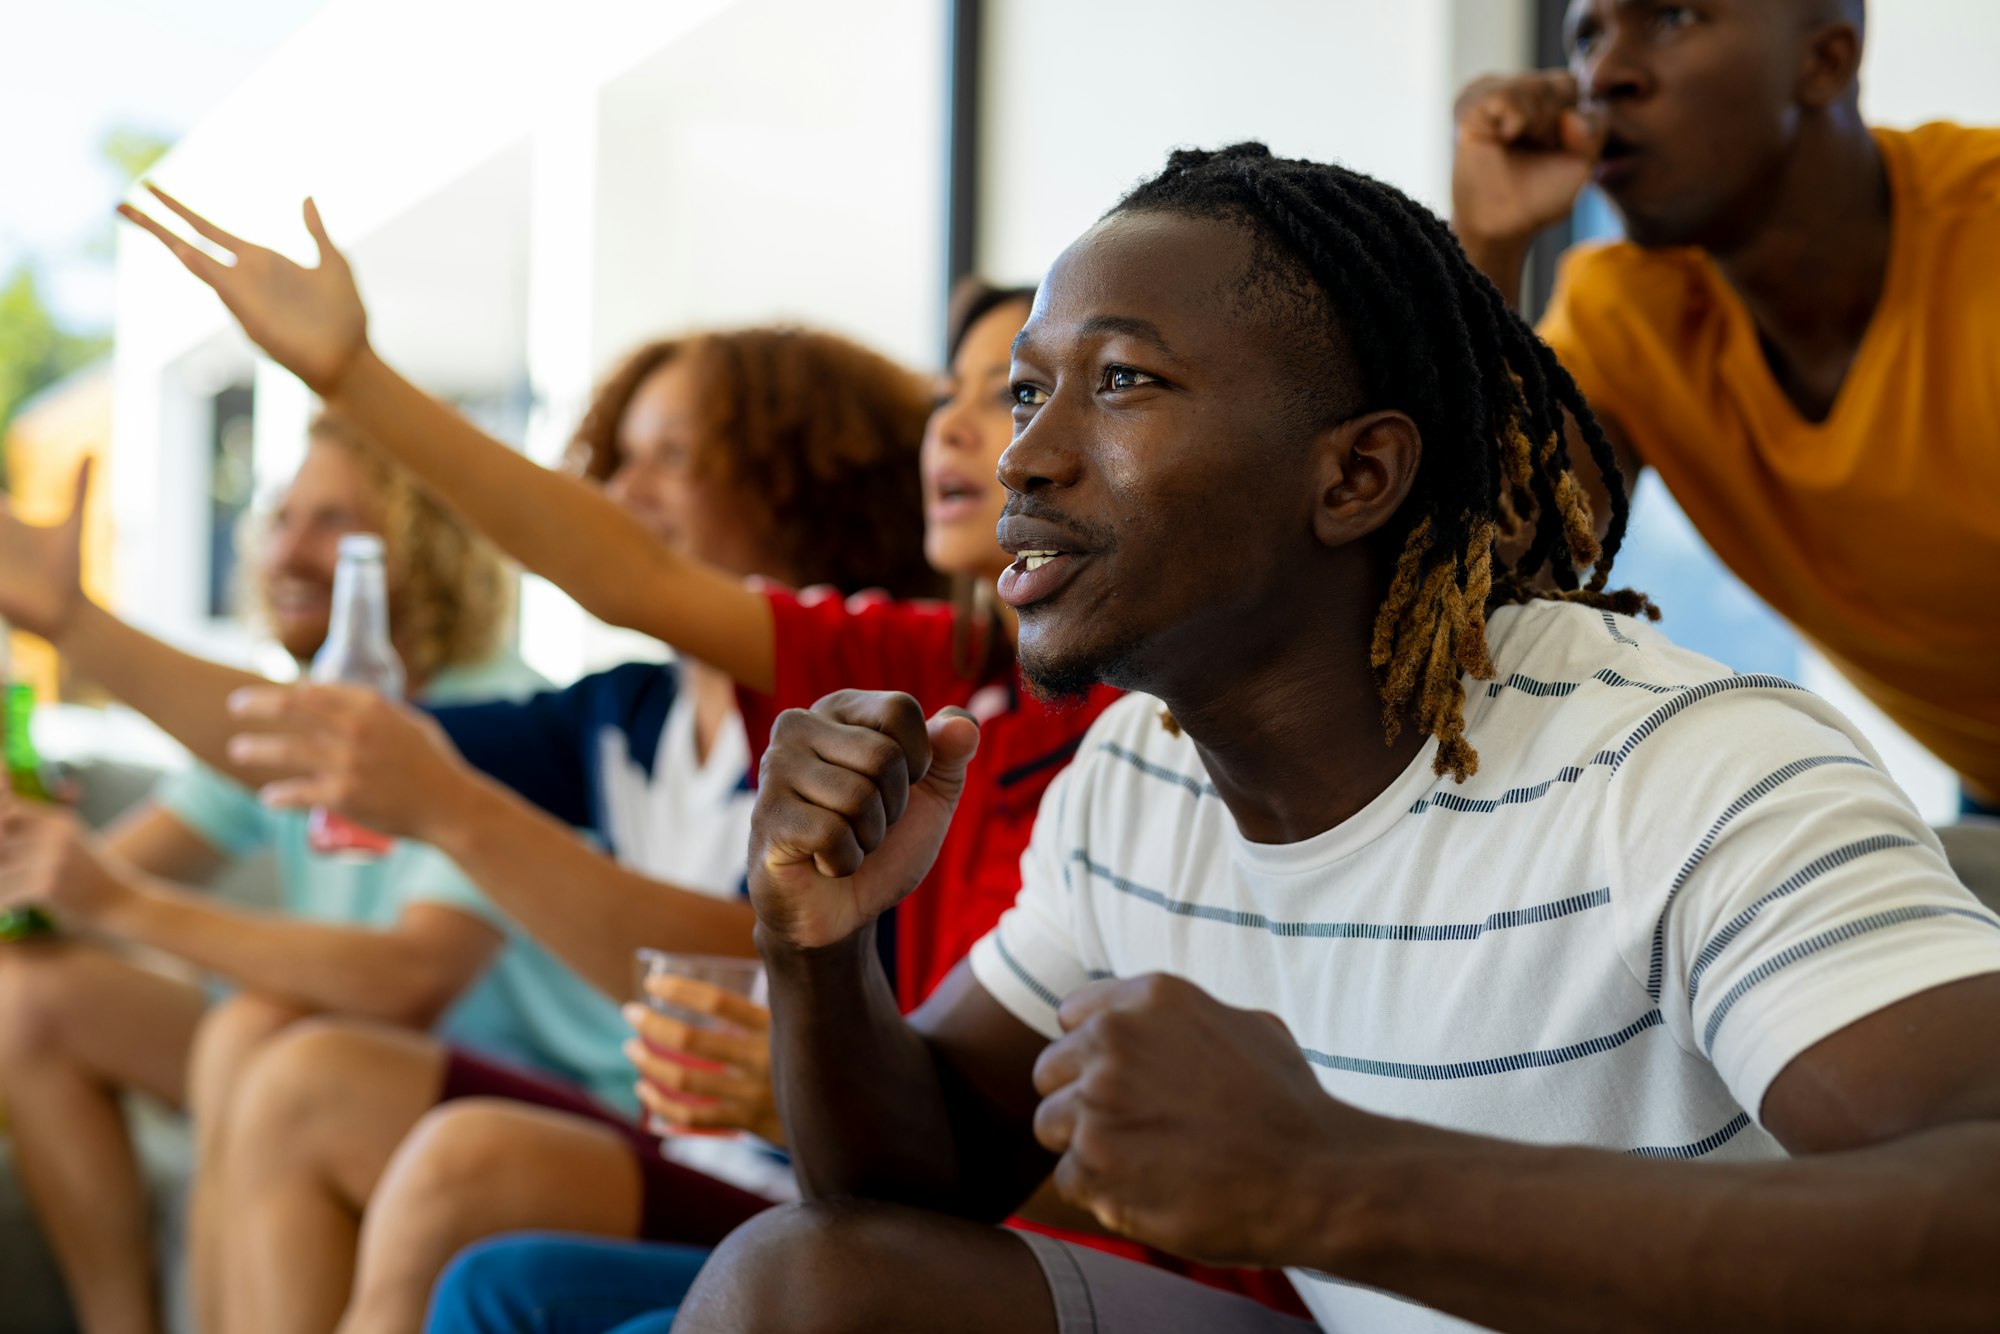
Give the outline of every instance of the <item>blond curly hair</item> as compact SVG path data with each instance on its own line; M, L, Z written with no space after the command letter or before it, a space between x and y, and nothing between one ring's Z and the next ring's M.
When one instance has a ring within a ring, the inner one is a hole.
M494 655L511 623L514 606L515 573L498 551L424 489L417 479L349 421L322 411L307 428L310 443L342 448L360 465L380 508L392 631L411 681L427 681L444 669L475 664ZM250 576L252 601L268 626L272 621L268 593L252 561L241 566ZM259 544L268 530L269 516L261 516L253 531Z

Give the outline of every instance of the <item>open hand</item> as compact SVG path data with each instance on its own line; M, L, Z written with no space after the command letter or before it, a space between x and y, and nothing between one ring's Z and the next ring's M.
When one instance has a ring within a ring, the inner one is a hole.
M131 887L93 847L90 834L75 815L65 808L0 792L0 908L13 909L40 906L62 927L94 925L128 896Z
M1326 1095L1284 1025L1271 1014L1230 1008L1185 979L1153 974L1091 985L1070 995L1058 1014L1066 1035L1045 1049L1034 1069L1035 1087L1044 1096L1033 1121L1038 1142L1061 1157L1053 1179L1061 1194L1115 1232L1180 1255L1213 1264L1273 1267L1314 1262L1310 1239L1323 1241L1334 1202L1313 1170L1335 1152L1366 1141L1391 1123L1344 1106Z
M83 516L93 466L87 458L76 473L71 509L63 519L52 525L29 524L15 515L11 503L0 497L0 613L19 627L51 640L59 637L82 601L81 558Z
M472 781L472 774L435 721L414 708L362 687L316 683L290 686L247 686L229 698L231 715L253 728L230 738L228 757L246 772L270 779L259 793L265 805L279 809L326 807L372 831L437 843L441 826L456 815L455 801Z
M625 1007L624 1015L637 1034L623 1049L641 1076L635 1087L640 1102L654 1115L677 1129L694 1132L747 1131L777 1145L785 1142L770 1074L769 1011L737 993L690 978L655 974L645 981L649 997L723 1021L723 1028L703 1028L637 1003Z
M147 189L198 234L229 254L235 262L226 265L189 243L131 204L120 204L118 213L157 237L189 271L213 289L250 338L280 364L293 372L323 398L330 397L346 372L366 347L366 314L348 262L331 243L312 199L303 201L304 220L318 247L319 265L306 269L274 251L239 239L191 210L150 182Z
M905 693L848 691L828 695L809 711L789 710L779 716L762 762L750 847L750 893L765 935L798 949L816 948L847 939L915 889L935 859L979 741L978 725L963 710L947 709L926 721L917 702Z
M1453 168L1453 225L1468 245L1491 242L1524 245L1540 230L1568 215L1603 149L1605 130L1601 116L1580 108L1575 78L1563 71L1542 71L1479 79L1463 90L1455 106L1456 144Z

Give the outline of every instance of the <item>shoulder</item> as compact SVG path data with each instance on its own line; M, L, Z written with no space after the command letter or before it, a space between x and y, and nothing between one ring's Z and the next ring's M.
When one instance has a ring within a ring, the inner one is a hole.
M1866 744L1835 708L1780 676L1736 673L1721 663L1680 647L1649 623L1572 604L1538 602L1495 612L1491 648L1497 671L1493 681L1469 684L1474 694L1467 727L1485 762L1494 759L1496 772L1514 773L1525 763L1546 768L1569 755L1561 769L1608 769L1614 788L1707 781L1831 748L1873 760Z
M950 604L934 600L899 600L878 589L846 594L827 585L796 591L767 583L759 588L771 606L782 637L811 636L815 637L865 635L881 639L914 638L932 639L951 633L957 619Z
M1934 122L1909 130L1874 129L1877 142L1891 163L1891 169L1903 174L1905 187L1928 208L1941 210L1972 209L1991 212L2000 220L2000 128L1968 127L1948 122Z
M1706 288L1707 268L1697 252L1681 249L1647 249L1623 240L1577 245L1563 255L1544 328L1578 316L1657 318L1683 309Z
M425 702L441 705L502 700L518 700L551 688L551 682L526 664L513 650L508 649L474 662L453 665L439 672L422 693Z
M589 712L621 718L646 708L670 705L678 692L678 667L670 662L637 661L622 664L581 677L562 692L586 703Z

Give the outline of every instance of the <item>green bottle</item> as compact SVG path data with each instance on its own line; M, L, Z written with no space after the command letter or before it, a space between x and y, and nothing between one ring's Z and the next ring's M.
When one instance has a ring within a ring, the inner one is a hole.
M35 748L30 728L36 701L33 685L7 679L0 700L0 760L4 760L7 785L14 793L29 800L50 801L51 795L43 776L40 758ZM0 909L0 941L18 941L54 935L56 929L53 921L39 906L13 909ZM0 619L0 663L11 669L7 640L11 628Z

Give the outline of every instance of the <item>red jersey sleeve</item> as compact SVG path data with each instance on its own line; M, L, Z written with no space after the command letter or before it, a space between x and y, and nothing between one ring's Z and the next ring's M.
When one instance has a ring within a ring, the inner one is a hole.
M846 688L901 691L916 697L927 714L949 705L964 705L979 684L960 675L953 658L957 616L947 603L928 601L897 601L875 591L846 597L831 589L790 590L773 586L764 589L774 617L775 685L769 696L739 688L738 700L751 751L751 773L755 773L777 714L789 708L806 708L833 691Z

